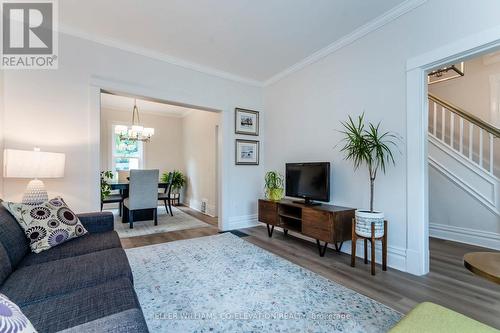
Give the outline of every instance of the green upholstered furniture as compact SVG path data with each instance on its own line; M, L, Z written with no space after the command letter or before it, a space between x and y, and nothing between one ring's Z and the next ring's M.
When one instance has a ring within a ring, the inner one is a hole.
M425 302L418 305L405 316L395 327L390 330L390 333L418 333L422 332L431 333L497 333L500 331L442 306L428 302Z

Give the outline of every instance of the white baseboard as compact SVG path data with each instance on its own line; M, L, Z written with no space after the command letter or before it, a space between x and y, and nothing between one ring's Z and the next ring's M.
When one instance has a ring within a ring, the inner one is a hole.
M230 230L241 229L253 227L257 226L259 224L257 220L258 218L257 214L250 214L252 215L247 215L230 217L228 220L228 224L224 227L225 231Z
M212 217L216 217L217 213L214 205L207 204L205 213L201 210L202 202L197 200L191 199L187 199L184 201L184 205L185 204L192 209L204 214Z
M491 232L447 225L435 223L429 223L429 233L431 237L454 241L478 246L498 250L500 250L500 233Z
M406 271L406 249L398 247L388 246L387 253L387 263L389 267L402 271ZM382 249L381 242L377 240L375 248L376 252L375 254L377 263L382 263ZM358 241L356 245L356 257L364 258L364 241ZM301 234L289 230L289 234L295 237L303 239L311 242L316 243L316 240ZM347 254L351 254L351 241L345 241L340 251ZM369 244L368 257L371 258L371 249ZM334 250L334 245L329 243L328 247ZM275 227L275 230L284 230L279 227Z

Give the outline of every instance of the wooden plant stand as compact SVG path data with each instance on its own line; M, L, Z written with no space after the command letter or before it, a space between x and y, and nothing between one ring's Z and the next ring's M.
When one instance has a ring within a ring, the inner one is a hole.
M388 221L384 220L384 236L377 238L374 237L375 233L375 225L373 222L371 225L371 237L364 237L356 234L355 230L355 226L356 222L354 217L352 220L352 238L351 261L351 266L355 268L356 252L356 243L358 239L364 239L364 263L367 264L368 262L368 257L367 252L368 246L368 240L370 240L371 246L371 275L375 275L375 240L382 240L382 270L385 271L387 270L387 222Z

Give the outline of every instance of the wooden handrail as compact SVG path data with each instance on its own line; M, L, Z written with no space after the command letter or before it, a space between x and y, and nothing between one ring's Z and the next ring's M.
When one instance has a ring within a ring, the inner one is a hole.
M494 126L489 124L478 117L473 115L470 113L448 102L443 100L436 96L428 92L429 99L435 102L450 111L460 116L470 122L483 129L494 136L500 139L500 129Z

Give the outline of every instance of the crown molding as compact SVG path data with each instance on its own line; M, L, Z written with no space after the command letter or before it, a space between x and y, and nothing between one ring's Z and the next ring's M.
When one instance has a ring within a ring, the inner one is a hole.
M348 34L328 46L317 51L311 55L281 72L275 75L264 82L264 86L272 85L285 77L302 69L309 65L314 63L342 48L347 46L360 39L370 33L397 19L401 16L411 11L427 2L427 0L408 0L395 7Z
M170 118L183 118L192 113L193 110L187 110L182 112L182 114L176 114L167 112L169 111L150 110L146 110L139 108L140 114L150 115L155 116ZM131 107L130 109L126 109L114 106L101 105L101 112L104 111L111 111L122 112L131 113Z
M59 24L59 32L64 34L83 39L107 46L150 58L161 61L205 74L240 83L257 87L263 87L263 82L256 80L247 78L209 67L176 58L166 54L149 49L122 42L114 39L96 36L68 26L67 25Z
M268 86L301 69L320 60L332 53L350 44L400 17L427 2L427 0L408 0L395 7L324 48L317 51L311 55L265 81L260 81L244 77L195 63L183 60L160 52L126 43L113 39L93 35L63 24L59 24L59 31L65 34L129 52L157 60L209 75L256 87L263 87Z

